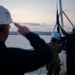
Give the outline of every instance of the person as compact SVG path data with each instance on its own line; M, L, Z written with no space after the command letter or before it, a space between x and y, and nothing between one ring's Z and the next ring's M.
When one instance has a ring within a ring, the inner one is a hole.
M14 22L12 20L9 12L5 7L1 6L0 7L0 74L3 75L24 75L24 73L30 72L38 69L48 63L52 60L52 53L50 49L42 38L41 38L36 34L30 31L30 29L25 26L22 26L17 23L14 23L14 24L18 29L18 30L21 34L21 35L25 37L29 40L31 45L34 49L35 50L32 50L28 49L30 50L18 48L12 47L7 47L5 43L7 39L9 34L10 24L10 23ZM17 44L15 43L14 43L15 45ZM19 40L21 40L20 38Z
M66 52L66 54L67 60L66 58L67 71L67 75L75 75L75 26L73 26L73 29L71 33L66 32L60 25L60 28L62 32L64 35L65 36L61 37L61 43L64 41L66 41L66 50L65 48Z
M51 62L46 65L47 73L47 75L52 75L54 72L54 75L59 75L60 69L61 71L60 62L59 53L60 53L62 49L60 43L59 44L60 36L57 32L54 32L52 36L51 42L46 44L51 48L49 49L51 49L53 54L53 58Z

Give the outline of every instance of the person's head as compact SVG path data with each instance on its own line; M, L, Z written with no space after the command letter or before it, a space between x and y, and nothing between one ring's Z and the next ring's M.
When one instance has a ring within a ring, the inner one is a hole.
M0 41L5 42L8 36L9 32L9 28L10 28L9 24L13 22L12 21L10 14L8 10L2 6L0 6Z
M59 43L60 39L60 35L56 32L54 32L52 36L52 40L51 41L55 43Z
M73 28L72 33L75 33L75 26L73 24Z

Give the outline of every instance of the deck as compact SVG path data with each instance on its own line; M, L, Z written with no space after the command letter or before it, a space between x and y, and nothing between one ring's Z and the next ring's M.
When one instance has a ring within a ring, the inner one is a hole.
M23 75L47 75L47 71L45 67L43 67L37 70L32 72L26 73ZM66 75L64 73L60 73L60 75Z

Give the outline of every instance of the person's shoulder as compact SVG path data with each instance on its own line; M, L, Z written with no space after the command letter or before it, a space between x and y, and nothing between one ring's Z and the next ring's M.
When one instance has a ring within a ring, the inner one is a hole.
M24 51L24 49L15 47L10 47L6 48L8 51Z

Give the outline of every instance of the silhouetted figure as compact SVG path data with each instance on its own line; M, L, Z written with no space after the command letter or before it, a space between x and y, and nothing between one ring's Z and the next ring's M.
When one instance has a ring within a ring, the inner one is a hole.
M52 53L50 49L47 45L44 40L40 38L37 34L32 33L26 26L22 26L16 23L13 24L18 28L18 29L22 36L26 37L30 42L31 46L35 49L34 50L20 49L22 48L7 47L5 44L5 43L8 37L9 33L10 25L8 24L12 23L12 20L10 14L8 10L2 6L0 6L0 74L3 75L23 75L24 73L36 70L41 67L48 63L52 60ZM15 45L17 44L15 43L14 43ZM20 38L19 40L21 40Z
M59 75L60 70L61 70L60 66L60 62L59 53L60 53L62 49L61 50L61 46L59 42L60 38L60 35L58 33L54 33L52 36L51 42L49 43L47 43L50 48L51 49L53 54L53 58L51 62L46 65L46 68L48 72L47 71L47 75L53 75L51 74L58 75Z
M64 35L65 36L61 37L61 42L66 41L66 50L65 48L67 56L67 62L66 60L67 64L66 62L67 66L67 75L75 75L75 26L73 26L73 31L70 33L66 33L68 32L64 31L62 27L60 25L61 30Z

